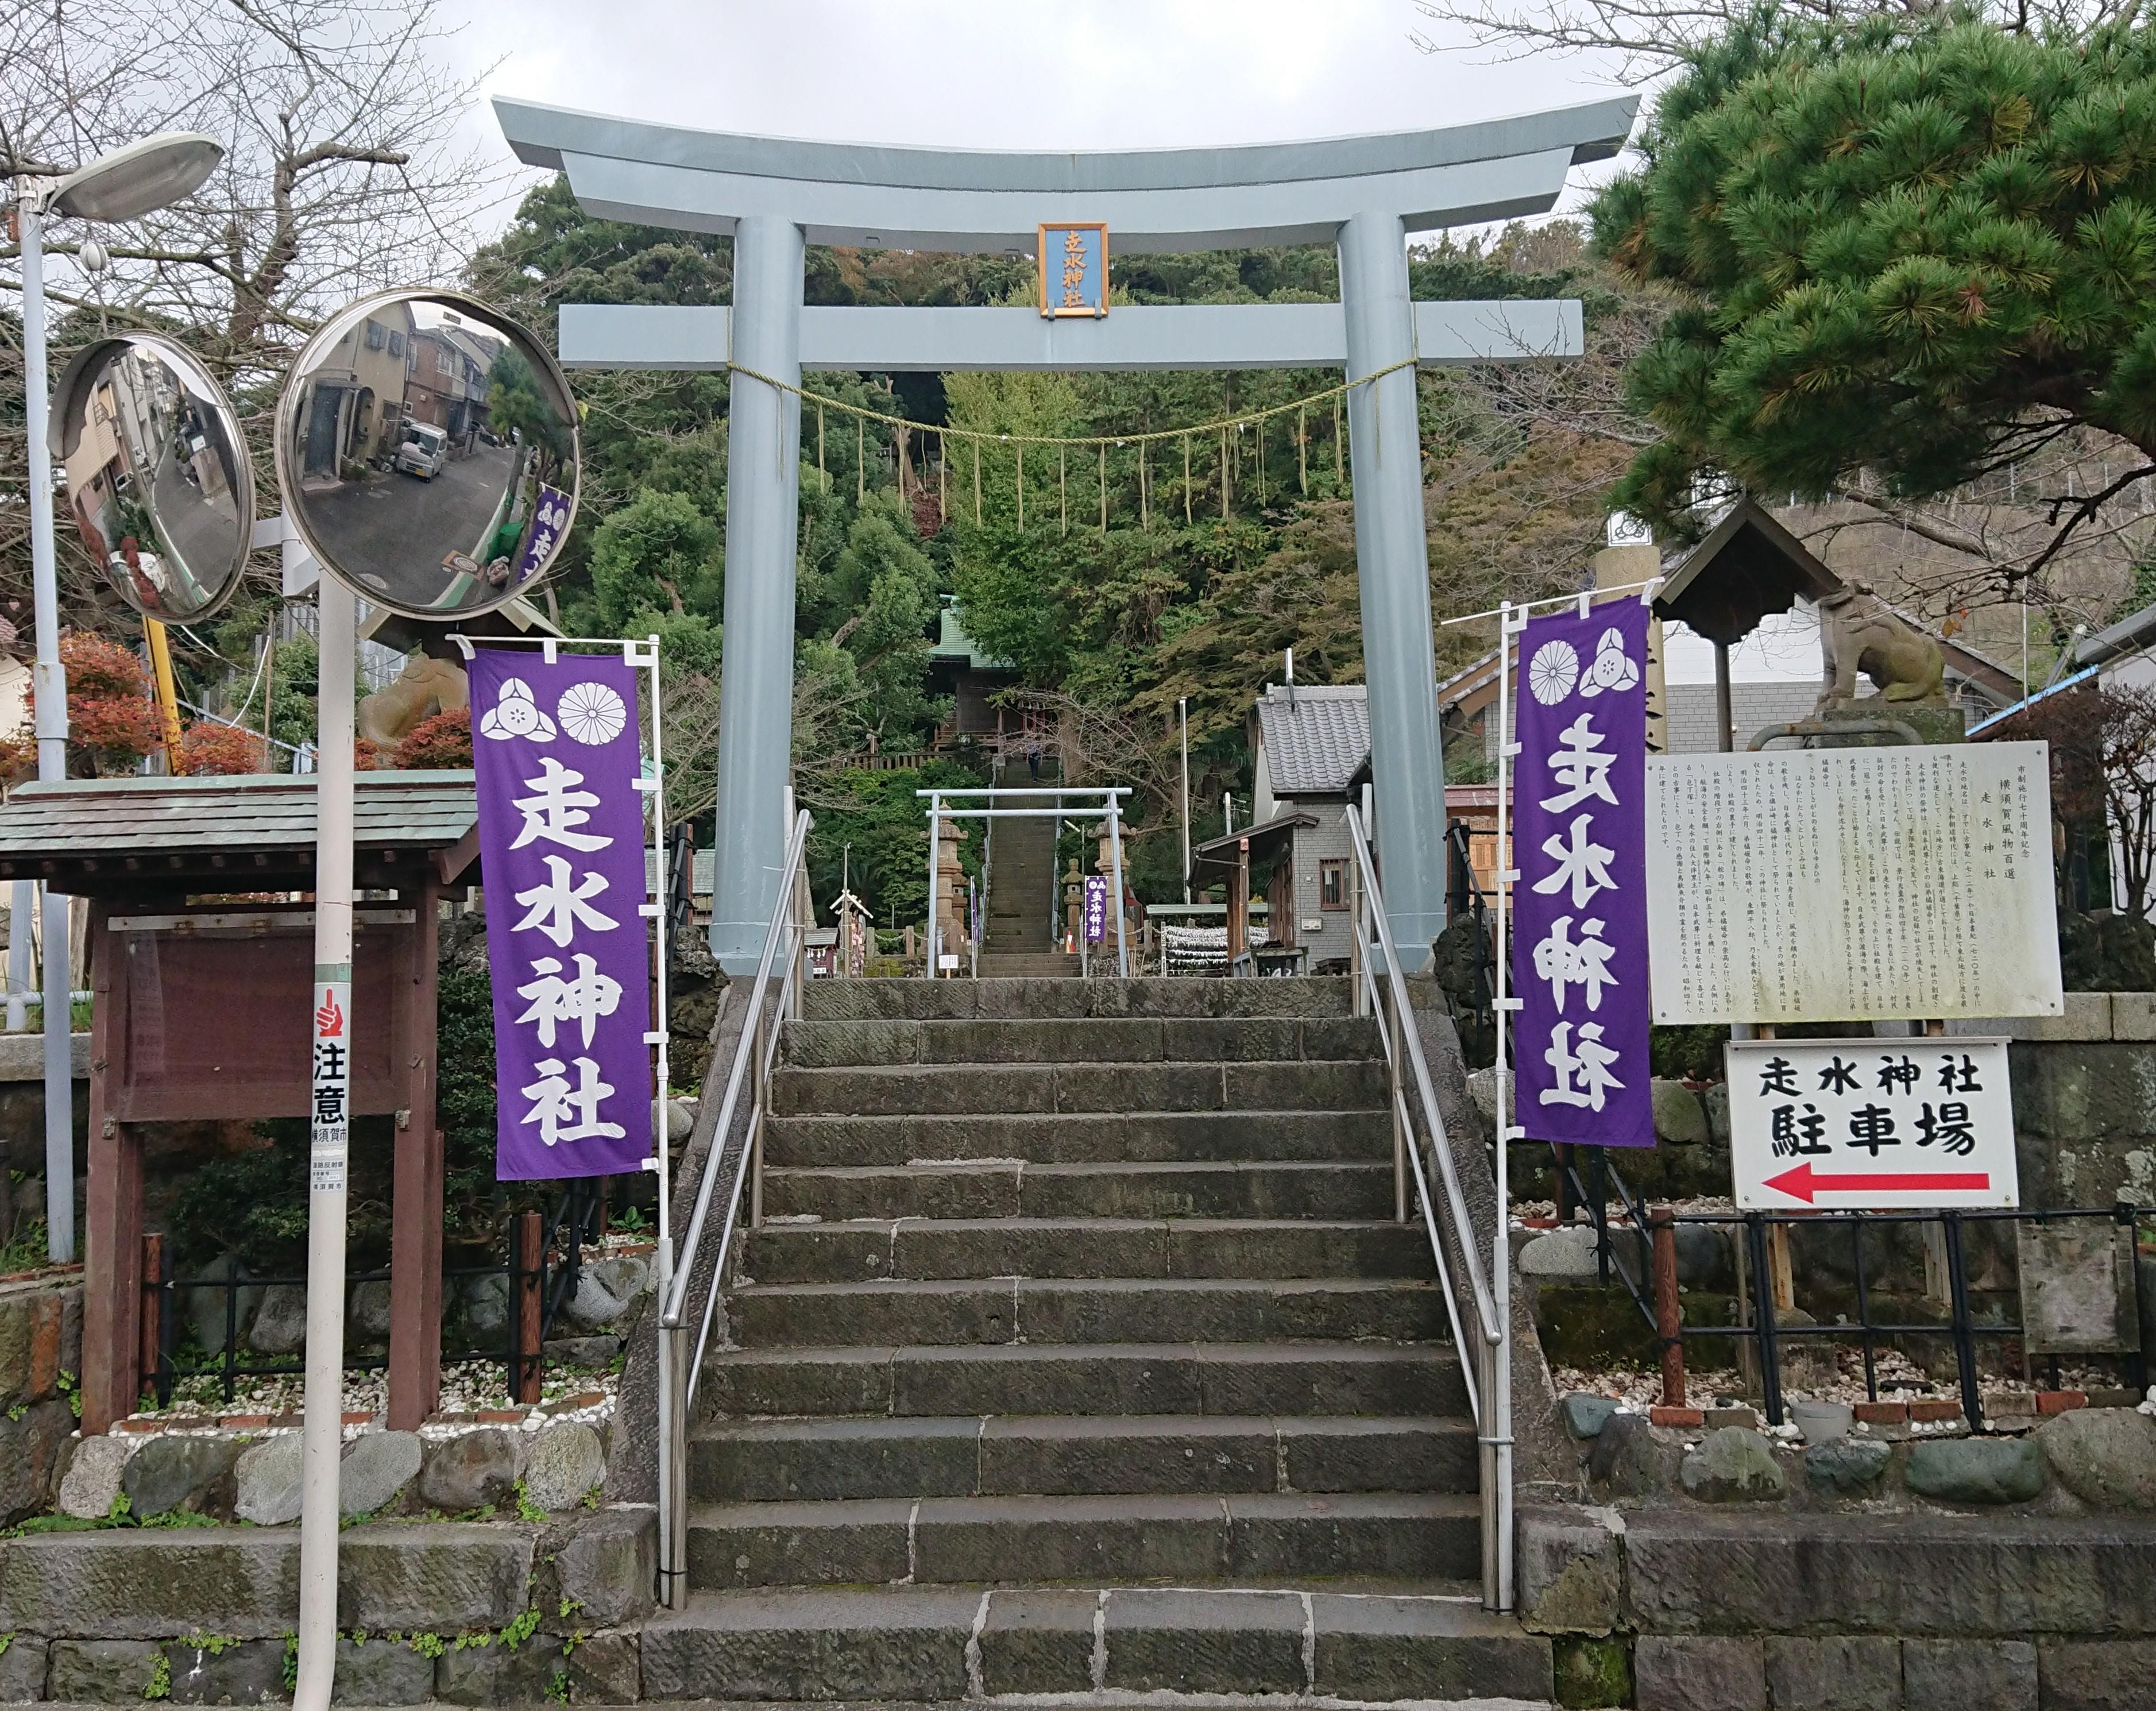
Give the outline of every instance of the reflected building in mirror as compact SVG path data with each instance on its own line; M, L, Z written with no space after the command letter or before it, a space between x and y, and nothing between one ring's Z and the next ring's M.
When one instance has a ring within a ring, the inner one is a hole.
M240 451L222 406L197 389L151 345L117 343L84 390L65 439L64 468L71 513L83 545L136 604L151 615L183 619L199 615L222 599L230 580L236 542L253 520L241 518L234 490Z
M280 405L278 455L294 516L315 556L364 599L413 618L447 619L491 609L536 586L565 532L574 509L577 434L568 386L548 352L524 331L461 295L420 290L388 295L356 304L320 331L298 361Z
M394 460L409 413L409 379L414 358L413 326L408 305L392 302L370 315L341 337L315 376L310 409L303 429L302 479L321 482L362 479L368 467L387 471Z
M488 419L488 377L504 346L503 341L481 332L453 312L444 311L441 325L416 335L408 385L413 419L442 428L451 456L469 455L483 435L490 442L494 438Z

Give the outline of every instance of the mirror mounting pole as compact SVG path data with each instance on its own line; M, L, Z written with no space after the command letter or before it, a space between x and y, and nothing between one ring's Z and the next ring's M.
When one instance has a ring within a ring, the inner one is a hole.
M38 778L43 783L64 779L68 727L64 669L59 658L49 424L49 398L41 223L48 181L30 180L20 187L16 211L21 252L26 426L36 649L33 689ZM48 891L43 896L43 1032L49 1258L56 1264L74 1259L72 1036L67 902Z
M318 590L319 691L313 1007L306 1344L303 1424L300 1587L296 1711L325 1711L331 1701L336 1661L351 1048L353 1041L352 985L356 603L354 594L334 578L324 577Z

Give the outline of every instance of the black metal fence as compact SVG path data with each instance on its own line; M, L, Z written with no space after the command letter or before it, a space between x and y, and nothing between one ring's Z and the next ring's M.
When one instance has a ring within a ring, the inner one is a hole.
M1878 1400L1877 1356L1882 1339L1917 1337L1950 1338L1963 1413L1973 1430L1984 1423L1977 1341L2007 1342L2026 1335L2024 1324L1979 1317L1972 1305L1966 1236L1971 1225L2040 1225L2089 1220L2133 1229L2149 1210L2123 1202L2106 1209L1813 1212L1753 1210L1681 1214L1647 1209L1632 1192L1603 1148L1555 1146L1558 1222L1568 1223L1572 1206L1585 1210L1594 1231L1599 1278L1606 1287L1614 1274L1639 1308L1659 1351L1677 1353L1681 1383L1682 1346L1690 1338L1748 1339L1755 1349L1764 1409L1769 1424L1783 1423L1783 1344L1792 1338L1861 1344L1867 1398ZM1847 1234L1856 1313L1833 1323L1778 1324L1769 1233L1778 1227ZM1684 1225L1716 1226L1738 1231L1750 1278L1750 1324L1685 1324L1677 1312L1674 1244L1656 1244L1656 1230ZM1938 1225L1945 1267L1945 1322L1902 1323L1873 1315L1877 1290L1869 1272L1865 1238L1867 1230ZM2148 1381L2146 1349L2122 1355L2131 1386L2144 1390ZM1612 1235L1611 1195L1630 1225ZM1580 1154L1589 1154L1584 1179L1579 1169ZM2049 1359L2056 1388L2058 1358Z
M475 1277L502 1277L507 1283L503 1339L495 1346L442 1351L443 1363L497 1362L504 1366L510 1397L536 1401L543 1368L545 1342L580 1285L583 1247L606 1233L605 1179L571 1179L550 1211L511 1217L500 1261L443 1270L444 1289ZM162 1408L169 1405L176 1383L182 1379L215 1376L226 1404L234 1400L237 1380L298 1375L305 1371L304 1351L289 1358L262 1357L243 1349L239 1323L241 1296L246 1291L306 1284L305 1276L257 1276L233 1265L225 1275L173 1276L170 1253L160 1237L145 1237L143 1383ZM223 1292L225 1303L219 1346L204 1350L207 1360L182 1362L181 1292ZM356 1353L348 1340L342 1364L346 1371L381 1370L388 1365L387 1357ZM345 1281L346 1317L354 1286L390 1281L387 1268L347 1272Z

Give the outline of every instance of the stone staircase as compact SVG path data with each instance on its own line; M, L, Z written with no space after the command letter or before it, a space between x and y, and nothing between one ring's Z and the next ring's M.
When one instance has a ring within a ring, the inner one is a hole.
M1396 1223L1385 1076L1373 1024L1347 1015L1344 981L982 980L817 982L783 1035L766 1147L765 1225L748 1236L726 1301L733 1343L707 1355L690 1450L690 1602L644 1636L647 1698L937 1700L1161 1691L1380 1701L1552 1694L1550 1644L1481 1609L1476 1438L1420 1222Z
M988 917L978 969L983 978L1057 978L1076 973L1076 958L1065 956L1052 926L1050 907L1055 883L1055 820L1045 817L998 820L991 845ZM993 779L998 786L1029 787L1033 781L1023 760L1005 763ZM1044 760L1042 784L1054 784L1058 763L1051 758Z

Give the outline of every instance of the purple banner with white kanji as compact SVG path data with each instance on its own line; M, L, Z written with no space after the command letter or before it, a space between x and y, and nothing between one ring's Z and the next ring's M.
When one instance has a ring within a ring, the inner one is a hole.
M507 1181L634 1172L653 1152L648 943L640 737L634 670L620 656L562 654L551 664L533 651L480 649L470 668L475 762L496 1042L498 1106L497 1179Z
M1089 943L1099 943L1106 939L1106 912L1109 880L1105 876L1085 876L1083 889L1083 920L1085 938Z
M1645 861L1645 660L1648 609L1630 599L1530 621L1521 635L1513 813L1512 982L1522 1005L1515 1015L1516 1121L1531 1138L1619 1147L1654 1144L1649 1051L1648 931Z

